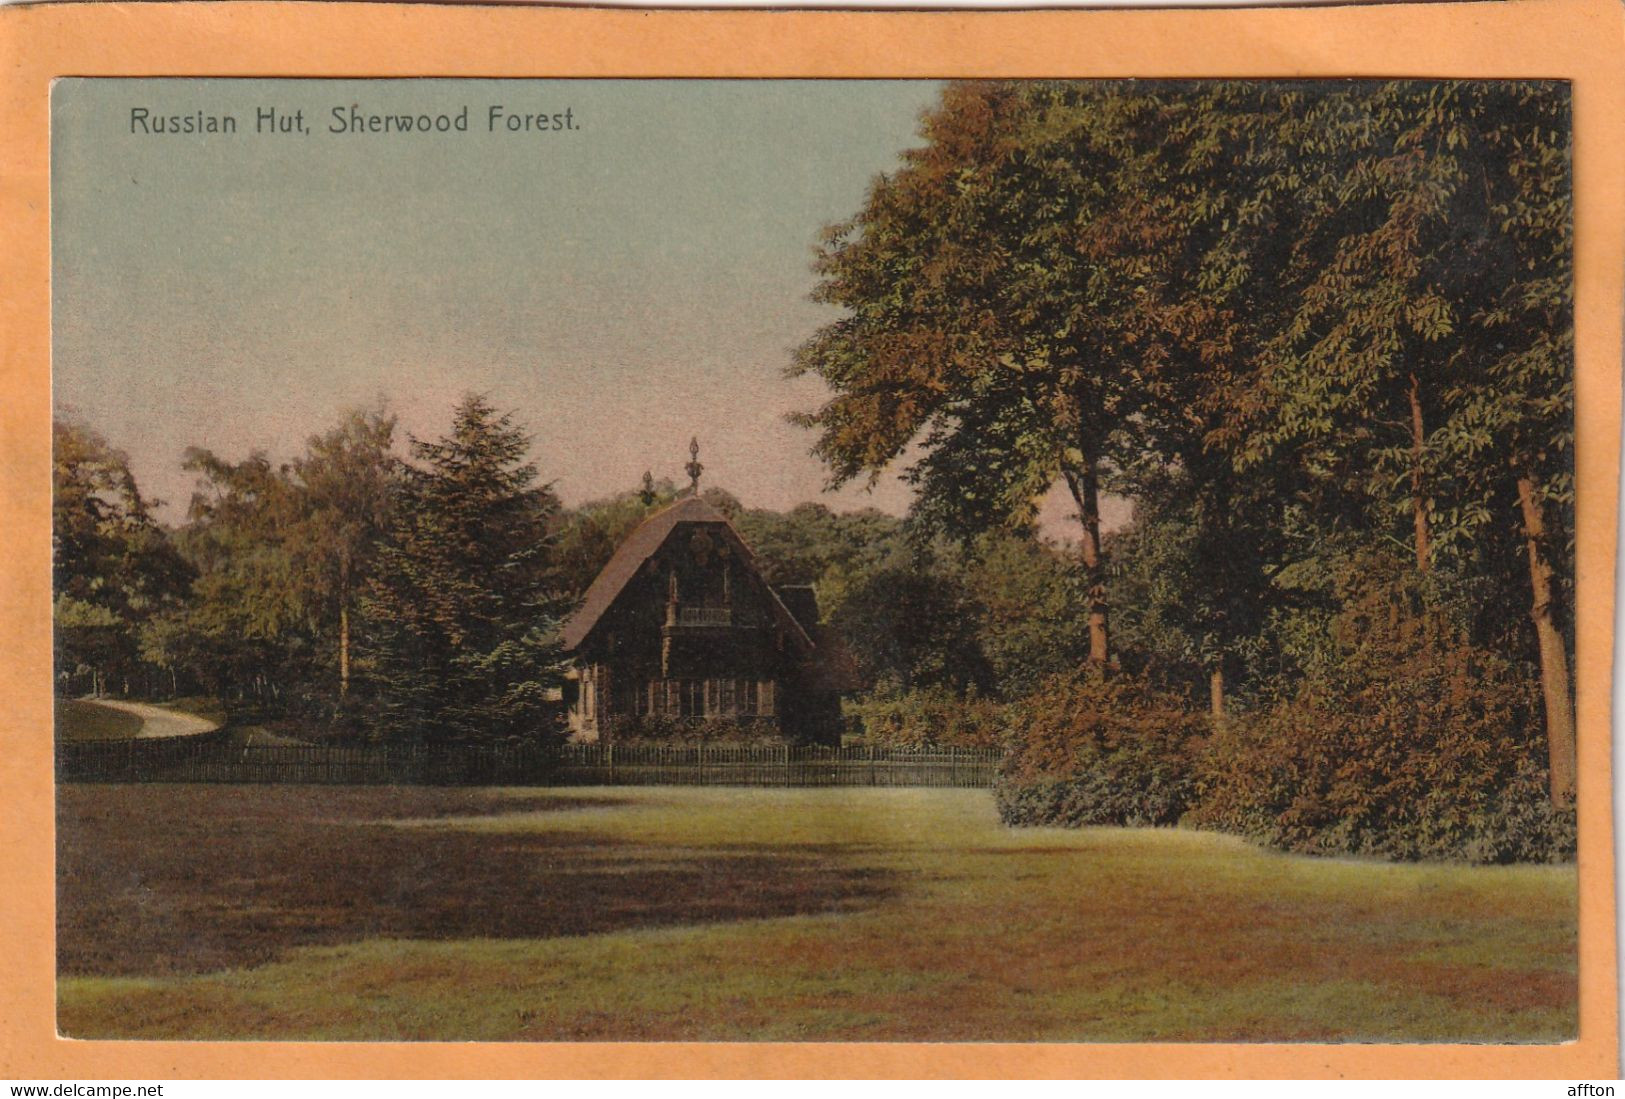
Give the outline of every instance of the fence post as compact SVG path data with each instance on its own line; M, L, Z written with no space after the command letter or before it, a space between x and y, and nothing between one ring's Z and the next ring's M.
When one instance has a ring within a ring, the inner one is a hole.
M614 744L612 740L606 749L606 753L608 768L608 785L615 785L616 781L615 760Z
M957 747L950 747L950 785L956 787L959 785L958 778L958 752Z

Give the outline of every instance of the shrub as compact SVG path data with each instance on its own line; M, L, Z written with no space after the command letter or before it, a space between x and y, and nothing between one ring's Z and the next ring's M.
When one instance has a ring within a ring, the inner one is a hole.
M1055 677L1011 708L1009 721L1012 749L1001 769L994 793L1001 820L1010 825L1166 825L1176 823L1189 806L1192 793L1192 759L1206 731L1205 718L1186 709L1178 698L1154 690L1144 679L1126 676L1104 678L1086 674Z
M1502 658L1454 637L1424 618L1386 636L1369 636L1347 662L1329 667L1254 719L1234 719L1210 738L1197 771L1198 798L1189 822L1239 834L1279 849L1316 854L1356 854L1398 859L1451 859L1482 862L1566 859L1573 853L1573 816L1553 810L1547 798L1539 705L1527 676Z
M1554 807L1549 797L1549 770L1527 757L1519 761L1510 780L1497 793L1485 811L1475 817L1470 837L1463 846L1462 857L1468 861L1486 863L1538 862L1565 862L1575 858L1577 837L1575 812Z
M961 696L944 686L914 689L891 695L874 695L852 706L851 711L861 724L863 741L868 744L899 747L994 747L1000 743L1004 724L1004 707L995 701L979 694L973 689Z

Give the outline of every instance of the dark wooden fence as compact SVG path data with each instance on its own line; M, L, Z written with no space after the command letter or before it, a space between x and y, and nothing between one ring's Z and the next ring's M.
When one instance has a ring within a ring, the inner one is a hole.
M985 787L992 785L1001 754L997 749L746 746L614 746L602 745L455 747L236 746L220 733L188 738L64 743L57 745L58 781L478 785L575 785L890 786Z
M997 749L846 747L840 748L771 746L645 746L570 745L558 750L556 783L570 785L877 786L989 787L992 783L1002 754Z

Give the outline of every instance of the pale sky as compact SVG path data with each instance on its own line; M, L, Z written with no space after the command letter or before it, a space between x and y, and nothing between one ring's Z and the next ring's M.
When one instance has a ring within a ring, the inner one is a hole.
M286 460L348 409L386 402L412 434L438 436L464 391L482 392L534 432L533 456L568 504L635 487L645 470L679 480L690 435L700 436L706 484L725 486L748 505L783 509L816 498L839 510L871 504L901 515L910 492L891 475L873 492L822 493L825 470L808 452L812 434L784 423L785 412L816 407L825 393L817 379L784 380L792 349L836 313L810 302L812 249L822 226L855 213L876 174L894 169L938 91L936 83L893 81L367 81L59 80L53 94L54 385L57 404L71 408L128 453L143 492L172 501L165 517L178 520L193 485L179 458L193 444L236 460L256 448ZM332 132L335 106L344 115L445 114L452 129L426 134ZM158 120L200 123L232 116L235 134L157 134ZM567 109L571 128L509 131L508 118L539 115L558 128ZM272 109L294 132L255 132L259 109ZM1070 505L1056 496L1045 513L1060 520Z

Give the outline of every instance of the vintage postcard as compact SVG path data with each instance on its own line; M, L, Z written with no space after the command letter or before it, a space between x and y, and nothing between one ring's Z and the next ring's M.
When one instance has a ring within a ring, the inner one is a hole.
M821 1071L895 1073L925 1050L992 1042L1004 1073L1152 1071L1150 1058L1243 1043L1263 1073L1616 1073L1608 702L1619 399L1620 158L1617 51L1586 52L1601 5L1537 3L1477 14L1481 43L1447 59L1295 63L1180 54L1197 15L663 15L639 54L619 12L390 10L423 42L449 34L452 60L300 65L273 36L289 7L156 11L156 39L229 49L111 61L89 49L108 14L67 7L55 66L26 88L49 155L28 175L34 287L10 382L33 412L17 551L50 570L14 611L36 615L29 669L32 817L43 826L27 887L47 920L28 998L60 1060L185 1043L300 1042L321 1074L324 1043L345 1043L361 1074L389 1073L367 1051L492 1042L512 1073L568 1071L629 1042L736 1050L728 1073L776 1072L749 1052L863 1043L876 1059ZM1077 42L1098 31L1134 42L1129 53L1062 65L1035 43L1048 31ZM1369 46L1462 9L1348 11ZM517 60L486 34L602 45L587 67L553 54ZM810 34L909 42L892 64L830 44L791 49L791 20ZM339 5L286 33L328 30L385 48L365 9ZM1332 11L1251 24L1285 50ZM682 41L714 30L739 50L673 68ZM1498 46L1527 19L1546 56L1512 63ZM13 51L47 12L25 8L0 24Z

